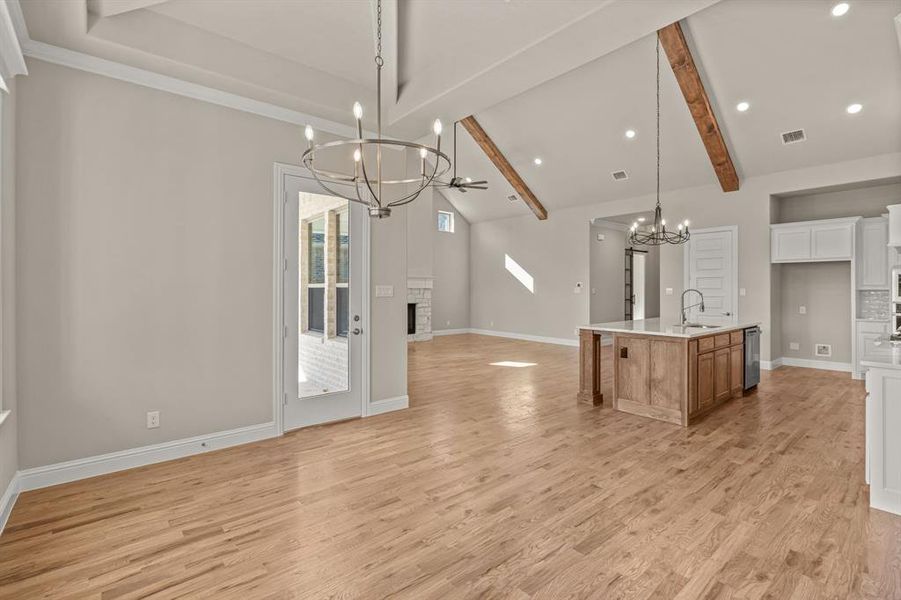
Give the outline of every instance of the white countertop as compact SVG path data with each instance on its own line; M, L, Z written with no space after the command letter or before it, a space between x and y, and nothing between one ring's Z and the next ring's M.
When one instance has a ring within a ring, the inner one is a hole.
M579 328L606 333L617 333L655 335L669 337L694 338L753 327L759 325L759 322L748 322L728 323L709 328L684 328L674 323L679 319L666 319L655 318L651 319L628 321L623 321L586 325Z

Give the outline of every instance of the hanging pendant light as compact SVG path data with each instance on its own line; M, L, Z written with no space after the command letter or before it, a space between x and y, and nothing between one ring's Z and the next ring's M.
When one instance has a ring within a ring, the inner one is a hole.
M377 0L377 46L375 59L377 85L376 138L364 138L362 125L363 107L358 101L352 106L358 138L314 144L315 131L308 124L305 129L307 148L300 159L326 193L366 205L371 217L382 218L390 216L392 208L410 203L451 168L451 161L441 150L442 123L437 118L433 124L435 147L412 142L383 138L381 126L381 70L385 62L381 56L382 18L382 2ZM407 169L407 152L414 152L420 166L418 175L411 177L404 172L395 176L387 175L383 163L383 147L401 151L391 155L399 163L398 170ZM323 161L346 165L342 171L340 167L323 168L318 165ZM375 157L375 170L373 171L371 161ZM398 161L398 154L404 158Z
M660 201L660 42L658 37L656 43L656 126L657 130L656 143L656 204L653 223L647 226L641 227L638 222L634 222L630 229L629 240L632 245L658 246L665 244L672 244L676 245L686 243L690 238L689 223L687 219L679 223L675 231L667 229Z

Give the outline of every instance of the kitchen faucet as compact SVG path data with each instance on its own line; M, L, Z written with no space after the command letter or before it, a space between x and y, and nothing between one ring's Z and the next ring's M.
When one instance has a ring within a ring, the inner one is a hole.
M684 326L687 320L686 311L699 305L701 313L705 311L704 298L703 293L694 288L690 288L683 291L681 298L681 325ZM685 295L691 292L696 292L700 297L700 302L685 307Z

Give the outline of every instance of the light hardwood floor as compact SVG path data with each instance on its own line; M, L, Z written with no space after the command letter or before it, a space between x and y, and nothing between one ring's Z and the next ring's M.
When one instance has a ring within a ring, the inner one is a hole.
M681 599L746 598L901 598L901 518L869 509L863 477L863 387L845 374L789 368L766 374L757 394L731 402L690 429L577 403L577 349L468 335L439 338L410 346L411 410L296 432L277 439L23 494L0 541L0 598L411 598L603 598ZM520 368L489 365L499 361L535 362L536 366Z

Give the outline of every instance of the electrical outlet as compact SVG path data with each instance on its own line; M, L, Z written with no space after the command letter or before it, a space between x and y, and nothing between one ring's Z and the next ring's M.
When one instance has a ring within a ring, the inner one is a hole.
M746 288L742 287L739 291L739 295L743 297L746 296Z
M147 429L159 428L160 424L160 411L151 411L146 414Z
M451 325L451 321L449 320L446 321L446 326L450 326Z
M494 327L494 321L489 321L489 327Z
M790 350L796 350L794 351L800 350L800 344L797 342L790 342L789 346L790 348Z
M799 314L804 315L808 314L807 313L807 307L803 305L799 306Z

